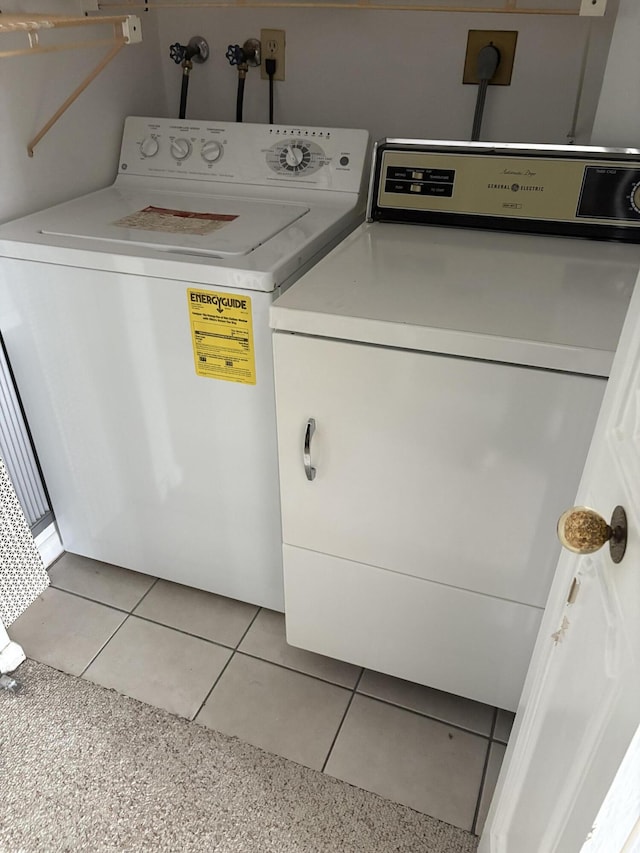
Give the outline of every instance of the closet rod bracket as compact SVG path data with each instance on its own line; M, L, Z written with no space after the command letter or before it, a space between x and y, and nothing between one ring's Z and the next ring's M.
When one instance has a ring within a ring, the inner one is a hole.
M114 37L110 43L112 46L110 51L84 79L65 101L52 117L30 141L27 145L28 156L33 157L35 147L58 120L82 93L115 57L125 45L142 42L141 21L136 15L129 15L114 23ZM100 19L96 17L95 22L100 23Z

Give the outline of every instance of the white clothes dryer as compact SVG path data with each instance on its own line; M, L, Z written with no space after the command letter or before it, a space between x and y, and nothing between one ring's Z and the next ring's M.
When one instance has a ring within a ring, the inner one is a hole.
M505 709L516 709L560 549L555 533L557 519L574 498L640 262L640 152L590 148L386 139L376 145L367 221L272 306L283 526L287 637L290 644Z
M364 178L368 139L366 131L135 118L126 119L117 178L112 186L3 226L0 230L0 314L2 331L66 551L282 611L283 607L280 516L271 338L268 316L270 302L355 227L364 215Z

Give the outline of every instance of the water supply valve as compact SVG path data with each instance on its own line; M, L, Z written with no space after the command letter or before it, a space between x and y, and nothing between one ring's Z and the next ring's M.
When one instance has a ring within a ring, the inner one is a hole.
M227 59L232 66L239 65L243 64L245 60L244 53L240 45L237 44L233 45L229 45L225 55Z
M228 46L225 55L231 66L237 66L240 73L246 73L249 66L255 67L261 64L261 42L257 39L251 38L246 40L242 46L237 44Z
M186 46L182 45L179 43L175 43L170 46L170 57L176 64L180 64L186 56Z
M238 84L236 104L236 121L243 122L243 105L245 81L249 66L258 66L261 62L261 45L258 39L251 38L246 40L242 47L237 44L228 46L225 56L232 67L236 66L238 70Z
M169 54L170 58L177 64L182 64L184 66L188 63L194 62L203 63L209 58L209 47L207 42L204 38L197 36L193 36L189 41L187 45L183 45L177 42L170 45Z
M206 40L199 36L194 36L189 41L187 45L183 45L177 42L169 46L169 56L174 62L182 67L182 80L180 101L179 118L184 119L186 115L188 89L190 73L193 68L193 62L202 63L208 59L209 55L209 46Z

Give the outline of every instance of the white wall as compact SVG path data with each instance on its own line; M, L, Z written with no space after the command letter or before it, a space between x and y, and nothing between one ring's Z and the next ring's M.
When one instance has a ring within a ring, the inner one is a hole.
M66 112L36 148L33 159L27 156L26 145L89 72L95 67L109 49L105 47L0 59L0 151L0 221L7 220L108 184L115 176L123 120L126 115L138 113L164 115L165 103L154 14L143 14L143 44L124 47L113 61Z
M593 144L640 148L640 52L638 48L640 41L640 5L637 0L621 0L612 40L610 52L593 130Z
M235 116L236 73L223 57L228 44L259 36L260 27L284 28L287 33L287 80L276 85L276 122L367 128L375 138L394 136L469 139L477 88L461 84L468 29L507 29L519 32L512 86L489 88L482 137L494 140L566 143L571 124L585 40L590 26L594 29L578 141L588 141L600 87L615 13L615 0L611 0L606 19L551 16L328 9L202 9L163 10L159 15L160 48L171 114L178 115L181 70L168 59L168 46L175 41L185 42L195 34L207 38L213 54L207 63L193 68L187 117L232 120ZM246 79L245 121L266 121L268 85L253 68Z
M234 119L237 75L223 56L228 44L259 33L260 27L279 27L287 30L287 81L276 85L276 121L286 123L366 127L376 139L386 135L465 139L469 136L477 88L460 84L467 31L471 28L518 29L519 37L512 87L492 87L488 94L483 137L516 141L565 142L571 122L584 43L589 25L593 33L578 140L587 141L595 113L617 0L611 0L606 20L557 17L327 9L184 9L142 13L143 44L124 48L38 145L33 160L26 155L26 145L78 83L97 64L106 49L66 51L62 53L0 59L0 149L0 222L107 185L114 177L123 118L128 114L177 115L181 69L168 59L169 44L199 34L208 38L213 52L208 63L193 69L188 115L198 118ZM247 79L245 120L267 121L267 86L254 68ZM70 0L46 0L46 8L56 12L55 3L67 6ZM624 0L629 10L636 0Z

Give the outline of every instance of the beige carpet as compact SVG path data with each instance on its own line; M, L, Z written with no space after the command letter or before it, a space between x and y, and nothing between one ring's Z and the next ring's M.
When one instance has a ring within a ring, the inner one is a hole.
M154 851L172 853L366 853L474 853L478 840L468 833L251 746L29 660L15 673L24 686L17 695L0 690L0 852L9 853L72 851Z

